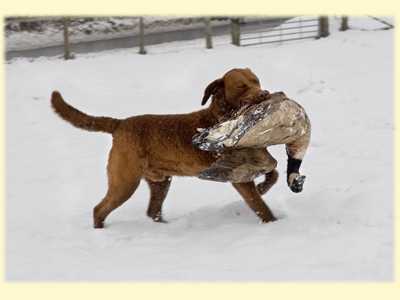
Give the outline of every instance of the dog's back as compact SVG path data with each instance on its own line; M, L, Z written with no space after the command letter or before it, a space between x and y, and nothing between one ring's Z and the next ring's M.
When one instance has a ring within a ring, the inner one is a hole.
M109 117L96 117L85 114L65 102L59 92L53 92L51 102L54 110L60 117L74 126L84 130L111 133L113 137L113 144L117 146L121 152L126 152L128 156L134 154L138 159L137 163L143 170L143 175L151 178L177 175L182 176L196 176L200 171L208 166L214 159L212 154L199 150L192 146L192 137L196 132L197 128L205 128L211 126L217 121L207 109L185 114L157 115L144 115L136 116L125 119L117 119Z

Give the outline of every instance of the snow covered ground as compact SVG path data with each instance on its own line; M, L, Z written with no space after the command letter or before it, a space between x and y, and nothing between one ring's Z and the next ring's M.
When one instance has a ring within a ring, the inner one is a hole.
M64 61L57 58L17 59L6 65L7 161L6 279L11 280L112 280L158 280L252 281L361 280L380 281L393 279L393 31L369 31L353 30L338 33L336 27L329 38L281 45L258 46L242 48L226 45L210 50L186 47L182 43L150 47L148 56L136 55L130 50L118 50L95 54L81 55L74 60ZM51 90L58 89L71 104L91 114L124 117L146 113L182 113L199 109L203 90L207 84L233 67L250 67L259 77L263 87L271 91L282 90L305 107L313 125L312 142L301 169L308 176L303 193L294 195L285 184L286 159L283 145L270 149L279 162L281 177L278 183L264 198L280 220L270 224L259 224L258 220L229 184L214 183L191 178L174 178L164 209L168 224L155 224L144 215L149 195L144 182L129 201L110 215L103 230L92 229L92 208L100 201L106 190L105 166L111 142L110 135L91 133L76 129L59 119L50 109L49 100ZM372 19L358 20L362 26L372 24Z

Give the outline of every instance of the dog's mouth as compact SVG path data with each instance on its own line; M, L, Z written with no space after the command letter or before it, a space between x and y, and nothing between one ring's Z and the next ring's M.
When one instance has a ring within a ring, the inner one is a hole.
M258 95L246 98L240 101L242 107L243 106L250 106L256 104L258 104L264 101L269 99L271 96L268 90L262 90Z

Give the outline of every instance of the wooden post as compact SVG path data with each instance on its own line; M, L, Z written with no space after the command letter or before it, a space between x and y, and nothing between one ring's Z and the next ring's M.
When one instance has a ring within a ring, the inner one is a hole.
M231 21L231 30L232 44L238 46L240 46L240 25L239 18L232 18Z
M139 20L139 54L146 54L146 52L144 42L144 21L143 17L140 17Z
M63 20L63 26L64 44L64 58L65 60L72 59L73 57L71 54L70 48L69 37L68 27L69 25L69 19L66 17L64 17Z
M341 31L345 31L349 29L348 22L348 17L346 16L342 16L341 21L341 25L339 29Z
M205 19L205 26L206 44L206 48L209 49L213 48L212 41L212 35L211 22L209 17L208 17L206 18Z
M319 31L318 38L325 37L329 36L329 22L328 17L324 16L321 16L319 19Z
M234 26L234 19L231 18L230 20L231 30L231 42L234 46L235 45L235 41Z

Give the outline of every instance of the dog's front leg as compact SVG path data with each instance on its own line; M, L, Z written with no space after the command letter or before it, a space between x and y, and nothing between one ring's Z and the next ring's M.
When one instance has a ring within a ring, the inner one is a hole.
M269 208L264 202L257 190L255 183L252 180L251 182L241 183L231 183L234 187L240 194L243 198L247 204L257 215L262 221L264 223L275 221L276 219Z

